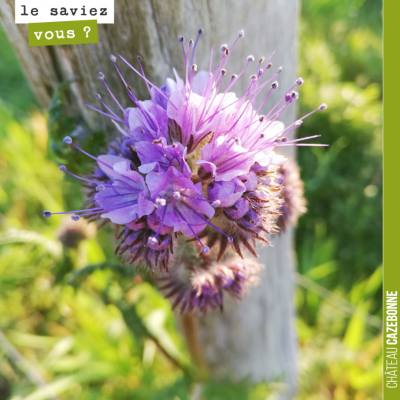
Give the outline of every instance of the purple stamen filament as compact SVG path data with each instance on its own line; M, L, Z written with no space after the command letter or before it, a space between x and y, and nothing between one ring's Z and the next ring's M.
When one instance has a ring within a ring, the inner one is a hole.
M126 125L125 121L123 121L120 117L111 115L104 112L96 108L85 103L82 104L89 108L95 111L112 119L116 119L120 122L125 124Z
M142 75L130 64L119 54L118 54L121 59L138 75L149 84L166 99L177 111L177 108L161 90Z
M204 249L205 247L195 232L191 226L185 219L181 213L180 213L175 204L175 203L174 199L172 203L175 214L185 222L202 247Z

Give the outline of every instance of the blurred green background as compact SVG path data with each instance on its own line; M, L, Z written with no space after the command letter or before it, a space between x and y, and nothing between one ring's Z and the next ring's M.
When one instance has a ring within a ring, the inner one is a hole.
M0 400L35 400L54 398L54 392L61 399L157 399L185 400L198 389L194 384L187 351L176 329L176 323L169 305L153 287L151 276L131 278L133 271L120 268L113 254L112 232L106 229L99 231L83 222L72 226L68 219L42 219L42 210L78 209L82 199L75 194L80 192L80 185L59 172L48 138L47 125L53 126L60 99L56 96L49 114L40 109L32 94L5 34L0 31L0 330ZM300 136L322 134L324 143L330 143L330 148L301 148L298 154L308 202L308 213L300 219L296 234L298 268L296 297L298 334L300 343L298 400L381 400L381 352L382 216L382 93L382 5L380 0L302 0L299 53L300 73L307 83L301 88L299 116L308 113L323 101L330 105L327 111L315 114L301 126ZM201 398L209 400L230 399L266 399L274 389L273 384L253 386L244 381L228 384L210 382L203 387ZM32 369L27 369L23 359L28 360Z

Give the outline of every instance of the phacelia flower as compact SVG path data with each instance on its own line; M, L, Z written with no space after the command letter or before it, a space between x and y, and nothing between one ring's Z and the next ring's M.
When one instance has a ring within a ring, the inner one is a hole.
M79 221L74 221L67 217L65 217L62 222L59 230L57 235L58 239L62 244L66 248L77 248L82 241L86 239L90 239L95 237L97 232L97 228L96 224L92 223L88 223L88 221L84 219L80 219Z
M178 238L183 235L199 243L200 257L205 255L218 243L217 260L229 249L242 257L242 249L246 248L256 256L255 247L257 241L267 242L266 235L276 232L278 216L284 211L283 204L285 197L280 196L282 184L277 171L286 159L273 151L276 146L304 146L303 141L317 136L288 140L288 135L301 125L305 117L326 107L325 103L286 128L279 120L280 115L298 98L297 88L304 83L299 77L265 116L260 111L266 100L273 95L278 86L277 78L282 69L272 72L271 58L265 62L263 57L256 63L253 56L247 57L242 70L230 76L226 73L226 67L238 40L244 36L242 30L231 47L222 45L220 62L213 67L213 47L208 71L198 71L194 62L196 46L204 30L200 29L196 41L190 40L186 47L183 36L178 41L182 48L184 67L183 79L174 71L174 79L168 78L162 87L157 87L146 78L140 56L137 68L121 56L109 56L134 106L124 109L112 92L103 73L99 72L98 77L120 110L118 115L104 102L100 95L96 95L104 110L89 107L112 119L116 127L116 135L105 154L96 157L83 150L67 136L63 141L95 160L95 168L90 176L80 177L71 173L64 165L61 170L82 180L87 190L88 208L71 212L52 213L45 210L44 216L70 213L75 221L82 217L109 221L118 226L120 241L116 251L126 263L144 264L151 270L171 272L172 255ZM193 291L186 303L186 308L205 308L207 304L220 306L222 291L240 293L244 265L224 267L216 265L210 271L193 271L192 283ZM138 99L118 68L120 62L124 63L145 81L151 99L142 101ZM249 76L248 86L243 96L237 97L234 91L236 82Z
M304 184L300 177L300 172L299 168L295 162L288 159L279 169L277 172L277 180L282 186L281 196L283 201L279 210L281 213L278 219L277 223L280 229L283 231L289 226L296 226L298 218L306 212L306 201L304 197Z
M258 284L258 272L264 267L250 260L238 260L233 259L227 265L215 263L205 268L192 267L189 274L184 275L177 270L173 272L171 278L159 278L160 285L159 289L165 293L165 297L173 300L172 308L180 306L180 313L187 312L197 309L204 313L209 309L219 308L222 312L223 306L223 295L225 293L238 300L242 299L243 295L247 294L249 286Z

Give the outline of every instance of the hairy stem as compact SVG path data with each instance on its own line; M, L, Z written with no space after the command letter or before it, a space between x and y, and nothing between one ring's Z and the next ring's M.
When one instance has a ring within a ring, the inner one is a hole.
M197 316L193 313L185 313L181 316L182 328L186 343L194 365L197 370L199 379L204 380L207 376L207 367L200 344L198 332L198 321Z

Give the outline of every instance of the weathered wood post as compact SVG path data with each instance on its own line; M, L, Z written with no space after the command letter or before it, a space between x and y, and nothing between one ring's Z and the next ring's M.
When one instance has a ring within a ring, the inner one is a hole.
M177 41L178 34L188 38L195 37L198 27L203 27L205 31L198 48L196 62L200 68L206 68L212 44L218 47L233 40L240 29L245 29L245 37L239 44L229 62L228 73L235 73L241 70L247 56L252 53L256 58L263 55L268 56L275 50L274 65L282 65L285 71L279 76L280 93L292 86L296 76L296 41L298 17L298 0L255 0L248 2L241 0L206 1L182 0L115 0L115 25L99 25L99 43L95 44L28 48L27 25L14 25L14 0L0 0L0 9L2 24L20 60L34 92L44 107L49 106L52 92L59 84L69 82L67 112L77 117L77 123L87 128L93 128L99 125L115 130L98 114L84 107L82 103L95 103L94 94L98 92L103 95L103 88L97 78L97 73L100 69L105 75L116 96L129 102L108 55L119 53L133 62L138 54L142 56L147 77L157 84L162 84L167 76L172 76L172 68L182 69L182 53ZM294 266L292 232L288 231L272 240L273 247L259 248L260 261L267 266L262 273L260 285L252 289L250 296L238 305L226 298L224 314L215 312L199 318L199 331L203 352L211 373L219 377L228 374L239 377L249 377L256 381L280 378L287 384L288 391L280 398L292 398L296 385L296 343L294 327L293 286L292 275ZM144 83L123 65L119 66L139 98L147 98L148 94ZM294 121L296 109L292 108L287 110L281 119L286 123ZM274 97L265 109L271 106L278 97ZM242 80L242 89L247 81Z

